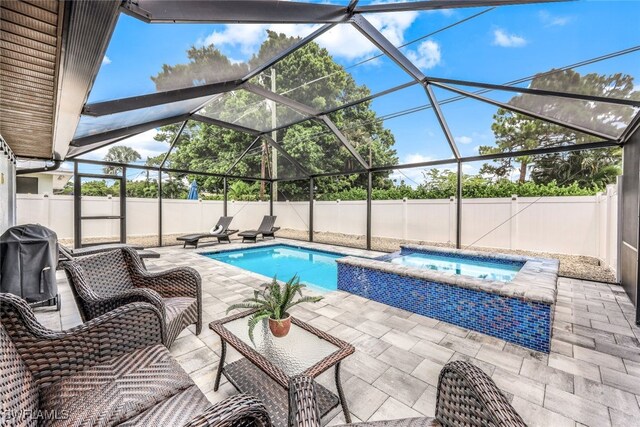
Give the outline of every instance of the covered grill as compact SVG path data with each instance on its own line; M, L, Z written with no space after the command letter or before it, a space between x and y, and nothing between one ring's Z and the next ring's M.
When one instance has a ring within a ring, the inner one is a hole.
M50 305L59 304L56 280L56 269L58 261L57 236L55 232L45 227L34 224L28 224L9 228L0 238L0 292L13 294L21 297L30 303L40 305L44 303Z

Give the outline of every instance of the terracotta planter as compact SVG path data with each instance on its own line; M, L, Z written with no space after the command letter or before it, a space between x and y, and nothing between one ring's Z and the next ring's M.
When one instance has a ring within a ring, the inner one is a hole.
M286 336L289 332L291 325L291 318L289 314L285 319L277 320L269 318L269 327L273 335L278 338Z

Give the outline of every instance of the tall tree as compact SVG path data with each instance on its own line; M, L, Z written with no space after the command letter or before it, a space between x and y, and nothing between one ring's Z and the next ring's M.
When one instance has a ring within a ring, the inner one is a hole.
M275 136L282 146L311 173L347 171L361 168L328 128L314 120L304 121L304 115L243 90L239 90L219 96L200 113L261 131L282 125L303 120L292 126L278 131ZM365 86L359 86L346 70L335 62L327 50L312 41L251 80L252 82L321 111L369 95L371 91ZM190 123L190 132L176 148L172 160L175 167L197 171L225 173L254 139L250 135L201 123ZM394 165L398 160L393 145L395 141L391 132L386 129L371 108L371 101L330 114L331 118L365 159L371 158L373 164ZM216 70L225 75L238 71L239 64L231 64L215 46L200 47L188 50L189 63L172 67L167 65L153 79L160 91L173 81L191 82L208 82L208 75L201 71L205 65L215 64ZM274 150L258 145L234 167L230 174L258 177L296 177L295 168ZM247 70L265 62L275 54L300 39L268 31L267 38L258 51L244 66ZM291 196L306 193L304 186L281 183L278 191ZM167 142L174 135L177 126L165 128L155 137ZM277 170L271 171L274 155L278 158ZM385 174L376 174L376 180L385 180ZM366 183L366 176L360 176L361 185ZM209 185L205 179L204 188Z
M104 158L104 161L124 164L131 163L137 160L141 159L141 155L135 150L127 146L114 146L110 147ZM103 169L104 173L108 175L115 174L121 174L123 169L121 166L104 166Z
M158 91L163 91L219 82L223 81L234 80L245 75L248 71L247 65L243 63L233 63L217 49L213 45L196 48L194 45L187 52L188 63L184 64L179 64L172 66L164 64L161 71L156 76L152 76L151 79L155 84Z
M187 189L188 188L183 181L184 175L179 175L175 173L163 171L162 174L158 174L158 180L168 177L168 179L162 181L162 189L163 197L170 198L182 198L186 197ZM146 166L158 168L161 164L165 157L166 153L162 153L155 156L149 156L145 162ZM151 182L151 187L157 196L157 185L155 182ZM170 161L171 156L170 156L165 164L165 168ZM149 170L147 170L147 181L149 181ZM172 131L177 132L177 127ZM190 182L192 180L188 179L186 180ZM146 191L151 192L152 190L148 190Z
M147 156L147 158L145 162L145 166L158 168L162 162L164 158L165 154L161 152L161 154L154 156ZM150 171L148 168L146 171L146 181L148 182L150 179Z
M166 154L162 153L155 156L148 156L146 162L145 160L145 165L151 167L159 167L163 160Z
M576 181L581 188L590 188L595 186L602 188L608 184L613 183L622 172L621 163L621 148L610 148L608 149L558 153L539 156L531 172L531 177L534 182L540 184L548 184L554 181L559 185L567 185Z
M559 127L544 121L536 120L524 115L500 108L493 117L492 130L495 136L496 146L479 146L479 154L484 155L527 150L558 144L569 143L573 136ZM499 179L509 178L515 170L518 175L518 182L525 182L529 166L533 160L533 156L519 156L493 160L492 164L485 164L480 168L480 173L490 175Z
M619 149L599 150L597 156L587 151L531 156L521 156L499 159L483 165L480 172L498 179L510 177L515 171L519 182L524 183L530 170L533 181L541 183L548 183L555 180L561 183L575 175L577 181L588 187L596 180L605 184L613 181L620 165ZM597 138L540 120L500 108L494 116L492 127L496 142L496 146L483 146L479 148L479 154L491 154L565 145L579 144L596 141ZM618 135L624 123L628 123L634 112L632 107L567 99L556 97L522 94L511 98L509 104L589 129L614 136ZM572 70L552 70L535 77L530 84L532 88L628 99L640 99L640 92L634 90L633 77L624 74L600 75L595 73L582 75ZM576 170L587 164L593 165L580 171ZM586 173L593 174L593 180L588 178Z

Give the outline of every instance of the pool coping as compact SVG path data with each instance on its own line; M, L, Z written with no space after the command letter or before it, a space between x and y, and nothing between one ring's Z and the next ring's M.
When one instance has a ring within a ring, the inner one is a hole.
M195 252L199 255L211 255L245 250L255 248L261 248L279 245L288 246L294 248L313 250L335 255L341 255L344 257L357 257L370 259L374 259L388 253L358 248L340 247L334 249L334 246L322 243L297 241L293 242L289 241L280 241L272 240L267 242L262 242L247 244L244 246L231 248L227 247L215 248ZM331 249L325 249L318 246L331 246Z
M497 294L508 297L547 304L554 304L557 296L557 284L559 261L554 259L537 258L515 255L497 254L466 250L460 250L422 245L401 245L402 248L420 251L447 253L454 252L458 254L493 259L499 259L526 263L510 282L493 281L448 273L410 267L374 259L367 259L350 256L336 260L337 263L363 268L369 268L402 276L420 279L480 291Z

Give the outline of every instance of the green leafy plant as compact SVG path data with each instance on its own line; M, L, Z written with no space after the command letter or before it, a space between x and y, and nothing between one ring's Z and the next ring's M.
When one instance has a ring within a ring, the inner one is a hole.
M252 298L246 299L239 303L231 305L227 310L227 313L235 309L253 309L258 310L248 319L249 337L253 343L254 337L253 332L257 324L264 319L270 318L274 320L281 321L289 316L288 311L294 306L303 303L316 303L324 297L318 296L303 296L302 291L306 286L300 283L299 277L295 275L288 281L281 285L275 276L271 282L262 285L263 290L255 290ZM296 295L300 295L298 299L295 299Z

